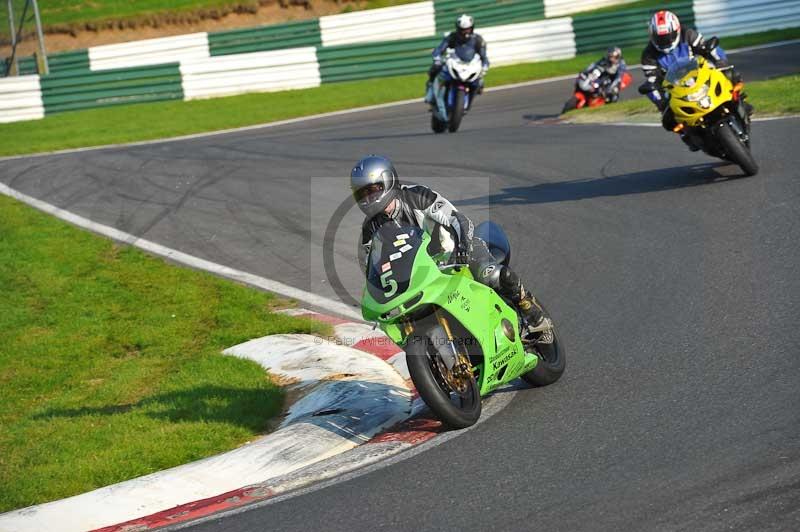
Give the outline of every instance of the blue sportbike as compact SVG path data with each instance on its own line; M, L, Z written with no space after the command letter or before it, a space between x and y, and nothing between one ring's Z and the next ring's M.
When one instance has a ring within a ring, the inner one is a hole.
M434 101L431 105L432 117L431 124L432 130L436 133L441 133L448 129L451 133L457 131L465 114L469 109L480 86L480 80L483 67L481 58L472 47L460 46L454 49L448 49L444 67L434 81Z

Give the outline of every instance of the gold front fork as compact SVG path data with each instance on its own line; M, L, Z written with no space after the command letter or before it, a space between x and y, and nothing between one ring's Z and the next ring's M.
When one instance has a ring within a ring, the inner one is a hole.
M437 320L444 330L446 334L449 341L453 342L454 338L447 320L442 314L439 309L435 309L435 313Z
M460 343L456 342L448 321L441 311L437 308L434 312L438 322L445 332L448 340L451 344L455 352L458 363L455 373L450 378L460 391L467 385L467 379L472 378L474 369L469 358L466 354L463 349L459 348Z

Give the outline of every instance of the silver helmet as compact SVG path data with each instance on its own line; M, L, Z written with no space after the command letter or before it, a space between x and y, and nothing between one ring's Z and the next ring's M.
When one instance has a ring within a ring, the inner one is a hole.
M474 21L473 17L466 14L461 14L456 20L455 25L455 29L458 40L461 43L465 43L471 36L474 30Z
M399 188L398 175L391 161L386 157L375 155L368 155L357 162L351 172L351 189L355 200L360 209L369 217L373 217L381 213L398 194Z

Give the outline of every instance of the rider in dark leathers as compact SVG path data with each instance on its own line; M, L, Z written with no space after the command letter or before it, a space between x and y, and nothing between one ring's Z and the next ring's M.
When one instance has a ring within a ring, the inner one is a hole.
M619 99L620 85L627 70L626 63L622 57L622 53L619 47L614 46L608 48L606 54L599 60L589 65L578 77L584 79L591 77L595 77L598 79L608 79L607 83L601 85L603 95L608 102L615 102Z
M468 265L475 280L492 288L514 304L528 322L531 332L543 332L544 344L553 324L544 315L540 306L531 293L526 290L517 274L509 267L498 263L483 240L474 236L472 222L455 208L450 201L426 186L400 184L396 170L390 160L382 156L370 155L359 160L351 171L351 189L357 204L366 215L359 243L359 261L365 269L373 234L385 223L392 221L421 228L430 235L439 250L452 252L451 261Z
M432 52L433 63L428 72L429 78L426 84L426 92L425 101L429 103L433 102L433 81L442 69L444 60L443 55L448 48L455 48L459 46L467 46L473 48L481 58L483 67L478 83L478 94L482 93L484 83L483 79L489 68L489 62L486 50L486 44L483 38L474 32L474 20L470 15L462 14L457 18L454 31L447 34L442 41Z

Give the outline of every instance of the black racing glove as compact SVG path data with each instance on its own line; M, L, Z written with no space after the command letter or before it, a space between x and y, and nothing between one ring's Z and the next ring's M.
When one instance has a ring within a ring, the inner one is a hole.
M472 253L471 238L466 238L462 235L460 235L455 249L452 255L451 261L456 264L468 264Z
M719 40L715 35L709 39L703 42L694 48L695 53L696 53L704 57L704 58L714 60L712 55L712 51L719 45Z
M474 228L472 222L465 216L457 211L452 214L458 220L459 232L457 236L457 244L454 255L460 264L467 264L472 252L472 240L474 232Z

